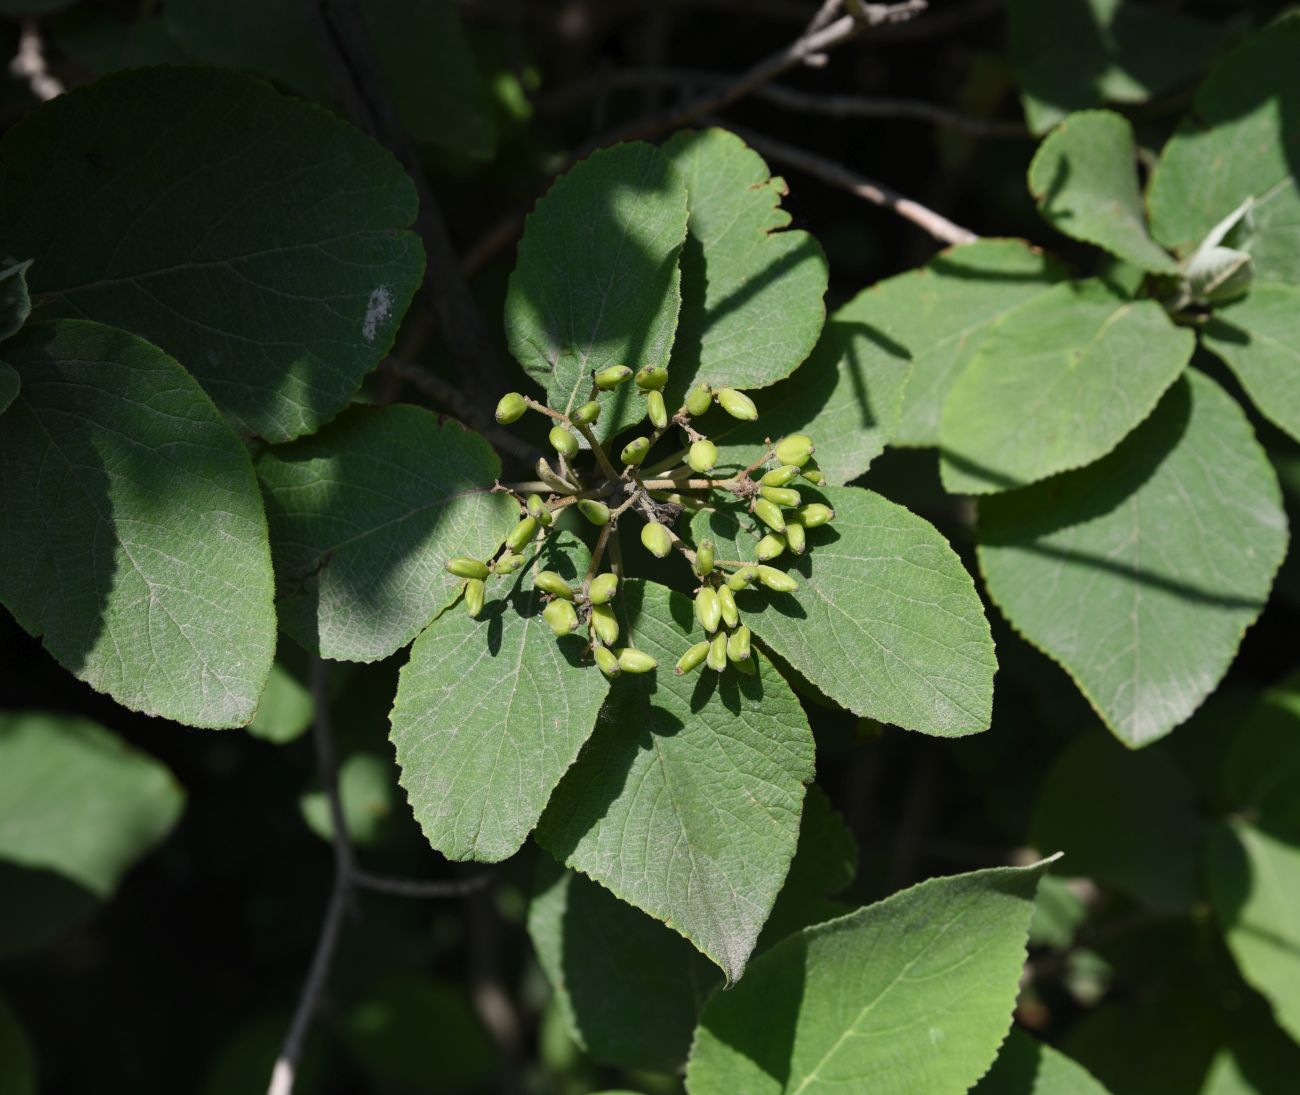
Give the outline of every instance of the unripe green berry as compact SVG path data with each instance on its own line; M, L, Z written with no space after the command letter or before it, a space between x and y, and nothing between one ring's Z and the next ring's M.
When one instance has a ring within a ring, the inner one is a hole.
M647 522L643 527L641 533L641 540L643 545L650 553L658 558L665 558L671 553L673 546L673 539L671 534L665 526L656 522Z
M465 587L465 604L470 618L477 618L483 609L485 594L485 586L483 580L471 578L467 580Z
M758 580L765 586L773 591L789 593L795 591L799 588L797 582L787 574L769 566L759 565L757 569Z
M638 674L653 671L657 666L657 660L645 652L632 647L625 647L618 651L618 660L620 668L625 672Z
M593 605L591 616L591 627L597 638L608 647L618 640L620 627L613 609L609 604Z
M495 412L496 421L503 425L508 425L518 420L527 411L527 404L523 396L516 392L509 392L501 398L497 405Z
M731 574L726 581L727 587L736 592L743 590L757 579L757 568L753 566L743 566Z
M570 419L573 423L581 425L589 425L597 421L601 412L601 405L597 400L592 400L581 405L571 413Z
M727 627L733 628L739 624L739 613L733 591L724 585L716 590L723 620Z
M697 592L694 602L695 616L707 632L712 633L717 630L721 621L721 606L718 599L717 591L712 586L705 586Z
M814 485L822 485L825 481L824 475L814 460L810 460L802 469L801 474L804 479Z
M536 588L557 597L572 601L575 595L574 589L556 572L549 570L540 571L534 576L533 583Z
M706 660L710 669L720 672L725 670L727 663L727 633L719 630L710 641Z
M492 566L493 572L499 575L508 575L515 572L524 563L525 555L509 552L498 559Z
M610 517L610 511L604 503L594 499L580 499L577 504L579 511L593 524L597 526L603 526L609 523Z
M798 491L792 488L784 487L760 486L760 495L779 506L787 508L794 508L802 503L802 498Z
M620 385L632 375L632 370L624 365L615 365L601 369L594 374L594 381L597 388L604 391L612 390Z
M753 421L758 418L758 410L752 399L738 390L730 388L722 388L717 393L717 398L720 405L729 415L740 420Z
M458 577L472 579L484 579L489 575L490 570L487 564L479 560L467 557L454 557L446 561L445 567L448 572Z
M716 465L718 455L716 445L708 439L701 439L692 443L688 452L687 462L692 469L701 474L709 473Z
M807 503L798 509L798 515L801 522L806 528L815 528L828 523L833 520L835 515L833 509L821 503Z
M644 460L650 449L650 439L644 436L636 438L624 446L620 457L623 463L629 465L640 465Z
M579 452L579 443L572 433L562 425L556 425L549 432L548 438L553 448L562 456L571 458Z
M606 572L597 576L592 580L588 592L588 599L591 604L598 605L607 603L613 599L617 592L618 586L618 578L614 573Z
M704 539L697 549L694 564L694 570L696 574L702 577L711 573L714 567L715 553L714 545L712 539Z
M783 553L787 545L787 540L783 534L769 533L761 538L756 547L756 558L761 561L767 561L775 558Z
M765 498L759 497L753 504L754 515L776 532L783 532L785 527L784 518L778 506Z
M787 520L786 529L784 534L788 548L795 554L803 554L806 549L806 543L805 528L798 517L794 516Z
M637 372L635 379L637 386L645 391L660 390L668 383L668 370L662 366L646 366Z
M801 468L806 464L815 450L811 438L803 434L791 434L779 440L776 445L774 451L777 459L783 464L795 465Z
M681 657L676 664L675 671L678 676L683 675L693 670L703 663L709 651L710 643L706 641L702 641L691 646Z
M596 663L604 675L609 678L615 677L622 671L617 656L605 646L595 646L593 652Z
M657 430L662 430L668 425L668 415L666 405L662 393L658 391L649 391L646 396L647 418Z
M729 635L727 645L727 656L730 661L736 663L748 660L751 655L751 632L747 626L741 626Z
M574 606L567 600L558 599L552 601L545 606L542 613L543 618L550 627L556 636L560 637L571 634L578 628L579 622Z
M760 481L763 486L784 487L801 473L799 466L787 464L777 467L765 473Z
M510 551L517 551L529 542L535 534L538 526L536 519L530 516L524 516L516 525L506 537L505 544Z
M552 523L553 518L549 508L539 494L530 494L526 501L525 507L527 514L535 519L540 526L546 527Z
M712 403L713 393L708 384L702 383L695 386L686 397L685 404L688 413L693 416L700 416L707 412Z

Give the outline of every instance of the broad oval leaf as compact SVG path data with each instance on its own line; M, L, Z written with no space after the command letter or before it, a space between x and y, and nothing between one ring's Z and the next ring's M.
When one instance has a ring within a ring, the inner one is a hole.
M280 599L281 626L306 648L334 660L373 661L386 657L409 643L457 595L462 582L444 570L447 559L458 554L486 560L493 555L519 515L518 505L507 494L491 492L500 472L500 461L484 439L420 407L399 405L380 408L356 405L317 435L265 451L256 464L265 496Z
M1151 411L1189 361L1196 341L1191 331L1176 327L1157 302L1123 300L1099 280L1060 284L1019 309L992 332L973 361L954 384L943 409L940 430L943 483L950 492L979 494L1012 489L1091 463L1114 449Z
M1181 255L1191 254L1209 231L1248 198L1254 198L1254 238L1249 248L1257 281L1300 283L1300 193L1295 170L1295 120L1300 111L1300 83L1292 76L1300 67L1300 19L1282 19L1249 38L1214 69L1195 94L1190 114L1164 148L1147 192L1154 237Z
M1106 1089L1079 1064L1059 1051L1014 1027L1009 1034L992 1068L972 1090L972 1095L1107 1095Z
M1293 839L1287 840L1242 821L1221 824L1212 829L1206 853L1211 902L1228 946L1245 980L1271 1003L1276 1021L1293 1039L1300 1040L1300 921L1295 914L1300 905L1300 845Z
M979 732L989 727L995 659L991 634L974 583L945 538L927 522L873 492L847 486L822 491L836 512L834 523L808 531L808 551L803 557L781 556L776 562L801 584L794 594L775 594L759 587L737 594L738 603L754 633L831 699L857 714L929 734L952 737ZM753 559L756 536L744 530L733 513L720 510L698 514L691 525L696 541L709 536L719 544L718 555L744 560Z
M1005 316L1064 277L1064 268L1053 259L1018 239L983 239L942 251L919 269L882 281L855 299L855 320L872 329L861 332L876 345L875 356L910 358L911 366L902 397L900 417L891 439L899 445L926 446L938 444L940 413L953 383L969 363L989 333Z
M591 733L607 690L605 678L582 654L584 642L576 634L558 641L541 617L542 596L531 587L532 564L509 579L494 582L479 620L470 619L460 603L443 612L419 637L401 674L391 717L391 737L402 772L400 778L416 818L432 846L450 859L497 862L515 853L532 830L555 787ZM579 582L586 565L585 550L574 538L561 534L531 561Z
M704 381L715 387L763 388L789 376L814 348L825 317L824 296L828 279L828 265L819 244L808 232L789 229L791 215L780 207L787 190L784 179L771 177L764 160L732 132L717 128L677 133L662 149L683 179L688 193L689 231L682 254L682 308L672 357L669 402L676 408L693 383Z
M1107 111L1086 111L1069 115L1043 142L1032 160L1028 175L1029 186L1044 217L1065 235L1101 246L1112 254L1143 269L1157 273L1176 274L1178 264L1149 237L1137 173L1137 150L1131 125L1123 116Z
M266 522L247 451L196 382L163 351L123 331L84 321L66 320L28 327L5 346L7 359L23 378L20 395L0 420L0 599L70 672L129 708L201 727L240 727L252 718L271 666L275 643L272 572Z
M927 881L838 919L803 930L756 959L744 981L728 992L715 994L702 1015L685 1082L690 1095L785 1095L859 1091L880 1095L961 1095L989 1068L1009 1027L1023 964L1036 883L1046 864L1023 868L998 868Z
M506 300L506 333L512 354L544 389L551 407L566 413L590 398L593 371L612 365L667 365L671 354L681 301L678 259L687 228L687 192L680 175L656 147L636 141L595 152L556 181L527 218ZM598 424L599 437L607 437L645 414L630 381L610 395Z
M652 674L625 675L615 680L593 736L554 795L538 827L537 840L557 858L678 931L720 967L731 982L739 979L788 871L796 846L805 787L813 775L813 742L807 720L793 692L762 654L754 655L755 675L702 670L679 678L672 668L680 654L698 638L688 597L655 584L628 581L619 596L625 634L660 663Z
M1227 363L1262 414L1294 438L1300 441L1300 285L1258 285L1240 302L1214 312L1203 331L1204 344Z
M1063 666L1121 742L1137 747L1166 734L1190 715L1222 679L1245 631L1260 613L1287 546L1287 527L1276 479L1241 410L1212 380L1192 370L1169 391L1149 419L1111 455L1089 467L981 502L979 558L991 597L1021 634Z
M111 323L149 339L185 366L238 428L278 442L311 432L342 409L391 344L398 323L422 277L423 259L418 238L404 229L416 216L414 186L388 152L323 109L281 95L258 81L224 70L163 67L121 72L51 100L6 133L0 148L6 170L0 178L0 234L12 250L32 259L30 290L58 313Z

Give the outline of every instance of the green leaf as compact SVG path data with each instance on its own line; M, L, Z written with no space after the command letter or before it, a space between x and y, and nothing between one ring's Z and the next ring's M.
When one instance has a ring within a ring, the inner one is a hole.
M681 176L657 148L635 141L596 152L556 181L527 219L506 301L506 332L511 352L546 392L551 406L566 413L589 399L592 372L611 365L666 365L670 358L681 298L678 259L687 228L687 192ZM645 414L629 382L607 397L598 435L606 438Z
M1240 302L1214 312L1203 331L1203 343L1229 366L1264 416L1300 441L1300 285L1258 285Z
M27 867L55 872L103 900L108 900L129 868L164 839L179 819L185 796L168 769L90 720L40 712L0 712L0 859Z
M718 424L705 427L718 448L721 464L746 467L763 452L765 439L801 431L815 438L817 464L830 482L843 483L862 475L884 448L897 421L903 390L909 374L908 351L879 334L880 312L873 305L879 290L866 290L831 316L814 351L794 376L755 396L761 414L751 423L715 415Z
M6 168L0 180L0 234L12 250L35 259L28 278L32 293L48 299L53 313L108 322L149 339L184 365L239 428L279 442L313 431L340 411L390 346L398 323L423 273L419 239L402 229L414 219L417 203L413 185L386 151L324 110L278 94L257 81L223 70L162 67L121 72L53 99L6 132L0 150Z
M1198 89L1187 118L1165 147L1150 181L1148 199L1153 235L1181 256L1193 252L1203 237L1247 198L1254 197L1254 239L1250 247L1257 282L1300 282L1300 188L1296 182L1294 125L1300 110L1300 83L1291 76L1300 66L1300 19L1288 18L1260 31L1228 55Z
M777 559L801 585L794 594L776 594L759 587L737 594L738 605L755 634L831 699L859 715L930 734L953 737L982 731L989 726L995 661L991 636L975 586L947 541L929 523L871 491L848 487L823 490L836 515L833 524L809 530L807 555ZM755 538L729 510L699 513L691 525L695 540L710 536L718 543L718 557L753 559Z
M1106 1089L1079 1064L1050 1046L1013 1027L992 1068L972 1090L972 1095L1107 1095Z
M558 641L540 615L542 596L532 589L530 565L511 578L492 583L481 618L472 620L459 604L444 612L420 635L402 672L391 717L391 738L412 809L431 845L449 858L496 862L515 853L533 828L554 789L591 732L607 690L604 677L582 654L584 640L576 634ZM548 544L537 563L578 583L587 565L584 547L567 534Z
M4 412L16 399L21 387L21 380L18 373L7 363L0 361L0 413Z
M1029 933L1029 941L1032 946L1050 947L1064 950L1072 944L1080 927L1087 918L1088 907L1069 882L1054 875L1044 876L1040 883Z
M347 831L352 842L364 848L380 845L391 832L395 813L399 809L395 773L390 759L366 752L357 752L347 757L338 769L338 788ZM327 797L322 789L299 796L299 810L307 826L326 842L332 841L334 831Z
M37 1073L35 1055L29 1038L18 1017L5 999L0 996L0 1091L5 1095L37 1095Z
M1068 115L1041 144L1029 168L1028 183L1043 216L1065 235L1098 245L1113 254L1150 272L1176 274L1176 262L1150 238L1137 176L1137 150L1130 122L1120 115L1105 111L1086 111Z
M1262 694L1239 721L1222 764L1222 781L1225 800L1233 810L1250 816L1269 831L1300 839L1300 672Z
M944 250L919 269L882 281L855 300L860 306L854 318L873 330L862 332L875 344L875 357L911 357L911 369L902 398L900 418L891 440L900 445L925 446L938 444L940 413L953 383L970 362L989 332L1008 314L1065 276L1061 264L1017 239L986 239Z
M1114 886L1161 914L1187 913L1200 895L1199 861L1202 827L1195 790L1180 768L1164 755L1149 750L1137 753L1128 752L1106 734L1092 732L1077 739L1059 757L1040 786L1030 829L1033 845L1063 851L1062 870L1071 876L1089 877ZM1098 787L1106 788L1104 797L1098 797Z
M1221 680L1245 631L1261 611L1288 541L1277 481L1241 410L1211 379L1191 371L1170 390L1150 418L1111 455L1094 465L1026 489L981 502L979 558L991 597L1023 636L1062 665L1120 741L1138 747L1162 736L1184 721Z
M716 968L676 932L615 896L583 875L552 868L553 879L536 895L529 906L528 929L539 960L551 984L572 1037L592 1058L605 1064L662 1072L677 1072L687 1057L695 1024L709 994L723 980Z
M1265 1095L1286 1090L1300 1073L1300 1048L1276 1028L1249 1033L1218 1052L1198 1095Z
M22 377L22 391L0 421L0 598L26 630L42 639L50 653L74 675L132 709L203 727L240 727L252 719L272 662L275 643L272 572L265 519L247 451L204 393L177 363L153 346L123 331L84 321L67 320L28 327L5 347L8 361Z
M1199 72L1216 48L1220 32L1213 24L1173 11L1116 0L1010 0L1010 57L1019 83L1026 119L1034 133L1045 133L1070 111L1099 106L1107 102L1138 103L1180 84Z
M31 260L20 262L7 262L0 269L0 340L7 339L19 331L30 315L31 305L26 276Z
M491 559L518 517L518 506L508 495L491 491L501 471L498 459L485 439L420 407L397 405L379 408L355 406L315 436L265 451L256 464L266 500L280 601L281 626L306 648L335 660L374 661L388 656L407 644L458 595L462 581L444 570L447 559L457 555Z
M1293 1039L1300 1040L1300 922L1295 914L1300 905L1300 847L1242 821L1219 824L1212 829L1206 852L1211 903L1242 977L1271 1003L1276 1021Z
M943 483L950 492L979 494L1015 488L1096 461L1114 449L1151 411L1188 362L1196 342L1191 331L1175 327L1162 307L1153 301L1125 301L1097 279L1059 285L1018 309L993 331L967 369L957 379L944 406L940 428Z
M716 994L704 1010L685 1079L690 1095L763 1095L859 1091L880 1095L960 1095L989 1068L1009 1027L1024 959L1035 885L1045 863L1028 868L999 868L930 880L839 919L808 928L756 959L744 981L729 992Z
M275 744L286 744L300 737L312 723L314 715L314 706L309 690L278 660L273 664L256 712L246 729L250 735Z
M592 738L557 790L538 828L537 841L559 859L681 933L720 967L731 982L739 979L789 868L796 846L805 785L813 776L813 739L798 700L766 659L756 653L754 676L703 669L679 678L671 668L682 652L698 638L689 598L654 584L628 581L618 597L626 634L634 634L636 646L657 659L660 667L649 675L624 675L615 681Z
M780 206L788 190L783 179L772 176L762 158L733 133L717 128L677 133L662 149L686 184L689 208L689 233L682 254L682 301L680 322L673 352L668 396L670 407L678 407L692 384L702 381L716 387L763 388L789 376L814 348L825 317L824 296L829 275L825 257L816 240L805 231L788 229L792 216Z

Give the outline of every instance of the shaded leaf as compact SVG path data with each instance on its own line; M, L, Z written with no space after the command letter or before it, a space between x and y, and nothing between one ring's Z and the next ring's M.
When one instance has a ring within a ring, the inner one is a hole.
M620 676L613 684L593 736L553 797L537 830L538 842L568 866L580 871L685 936L722 969L730 982L739 979L785 878L796 847L804 791L813 774L813 739L796 697L767 660L755 654L755 675L706 670L679 677L671 667L697 636L689 598L655 584L628 581L619 598L625 634L634 634L636 646L656 658L660 666L652 674Z
M123 331L84 321L68 320L30 326L5 346L6 358L22 377L22 390L0 425L0 599L70 672L128 707L204 728L240 726L250 722L270 669L275 643L272 576L266 524L247 451L201 389L176 362L155 347Z
M663 151L683 179L688 193L689 231L682 254L682 308L672 353L669 405L677 408L693 383L704 381L715 387L763 388L789 376L814 348L825 317L823 300L828 278L827 262L817 241L805 231L789 229L791 215L780 207L787 190L784 179L771 177L764 160L732 132L717 128L680 132L663 145Z
M275 744L286 744L298 738L310 725L314 716L314 706L309 690L278 660L273 664L255 714L247 729L250 735Z
M962 1094L989 1068L1009 1027L1023 963L1035 885L1045 863L1028 868L1001 868L930 880L836 920L803 930L756 959L744 981L728 992L715 995L704 1010L685 1079L690 1095L716 1095L869 1091L875 1095Z
M972 1095L1107 1095L1106 1090L1079 1064L1055 1049L1018 1029L1012 1028L992 1068L972 1090Z
M1261 694L1240 720L1232 736L1219 772L1226 801L1235 812L1248 813L1270 832L1300 839L1300 674L1293 675Z
M943 484L950 492L979 494L1015 488L1090 463L1110 452L1147 416L1190 359L1196 341L1191 331L1176 327L1157 302L1121 300L1101 281L1090 280L1059 285L1018 309L992 332L970 365L954 383L944 407L940 428Z
M26 276L31 260L20 262L5 262L0 269L0 340L7 339L19 331L30 315L31 305Z
M336 660L375 661L407 645L458 593L463 581L445 571L446 560L457 555L491 559L518 517L519 507L507 494L491 492L501 470L497 456L483 438L422 408L397 404L385 407L355 406L317 435L265 451L256 463L266 500L277 577L281 626L307 649Z
M990 594L1018 631L1064 667L1121 742L1137 747L1164 735L1188 717L1221 680L1245 631L1261 611L1288 540L1277 481L1241 410L1211 379L1192 371L1169 391L1150 418L1110 456L1091 466L1017 492L981 501L979 558Z
M1276 1029L1272 1028L1250 1033L1220 1050L1211 1066L1199 1095L1265 1095L1286 1090L1300 1072L1300 1047Z
M391 760L368 752L359 752L349 755L338 767L338 791L349 838L356 845L369 847L382 843L385 836L392 831L392 821L399 807L395 774ZM327 797L323 790L315 790L299 796L299 810L307 826L326 842L332 841L334 830Z
M801 584L794 594L775 594L760 587L737 593L737 603L754 633L831 699L859 715L930 734L956 737L988 728L995 661L991 636L975 586L945 538L927 522L873 492L849 487L822 491L836 513L833 524L808 530L808 552L803 557L782 556L775 562ZM730 510L700 512L691 523L694 539L714 538L720 558L753 559L755 539Z
M551 407L566 413L589 399L592 372L611 365L667 365L672 349L681 299L678 260L687 227L687 192L681 176L657 148L635 141L596 152L557 180L527 219L506 301L506 332L511 352L545 390ZM609 396L599 423L600 437L606 437L645 414L629 382Z
M1105 111L1086 111L1068 115L1041 144L1029 168L1028 184L1045 218L1066 235L1095 244L1145 270L1169 274L1177 273L1176 262L1150 238L1137 176L1137 150L1130 122L1120 115Z
M32 293L49 299L54 312L118 325L152 341L183 364L239 428L279 442L312 431L337 414L390 346L400 318L422 276L420 241L404 229L417 213L414 186L384 149L322 109L279 95L258 81L224 70L161 67L121 72L51 100L6 132L1 149L6 169L0 181L0 231L10 248L35 260L29 278Z
M402 772L400 778L416 818L432 846L450 859L500 861L516 852L538 820L555 787L590 734L608 688L604 676L582 656L584 641L576 634L558 641L541 617L542 600L531 584L532 563L517 574L489 585L488 601L479 620L471 620L460 604L442 613L417 639L401 675L391 718L391 737ZM544 548L536 563L578 582L586 567L586 550L574 538L564 535Z
M1227 363L1263 415L1300 441L1300 285L1258 285L1238 304L1215 311L1203 331L1203 344Z
M1165 147L1150 181L1148 199L1153 235L1180 255L1191 254L1209 231L1248 198L1254 198L1255 237L1249 248L1257 281L1300 283L1300 191L1296 179L1296 119L1300 112L1300 83L1291 77L1300 66L1300 19L1288 18L1258 32L1228 55L1197 90L1189 115Z

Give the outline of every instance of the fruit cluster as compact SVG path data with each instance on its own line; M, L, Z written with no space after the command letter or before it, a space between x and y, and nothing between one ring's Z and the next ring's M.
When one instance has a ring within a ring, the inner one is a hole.
M805 502L793 484L799 478L816 485L823 482L810 437L797 433L766 444L762 457L736 475L713 476L719 459L718 447L693 424L716 403L733 419L756 421L759 410L748 396L735 389L696 385L671 416L663 395L669 373L663 366L647 366L634 374L649 429L621 446L615 466L612 443L601 444L592 429L602 414L601 396L633 378L633 370L618 364L594 372L588 400L566 414L514 391L502 397L496 409L496 420L507 426L532 409L554 420L548 439L556 455L554 464L544 456L538 459L536 481L499 485L521 504L521 517L491 561L459 557L448 560L446 569L464 580L464 600L471 618L481 613L490 576L511 574L524 565L526 546L553 533L556 517L570 505L599 531L585 579L576 587L554 570L537 570L532 584L543 595L542 617L558 638L586 631L594 663L608 676L652 671L658 664L652 656L630 644L618 646L622 630L613 604L621 581L620 552L616 532L620 517L632 509L643 519L640 541L651 554L662 559L677 551L688 560L696 577L695 616L708 637L690 647L677 662L676 673L685 674L704 664L721 673L730 664L752 673L750 628L741 623L735 592L757 585L779 593L795 592L798 582L769 563L789 553L801 556L808 548L806 532L834 519L832 508L818 501ZM705 508L720 495L733 497L757 520L755 560L719 560L709 539L692 548L672 530L684 510ZM651 451L673 426L684 434L686 445L650 469L644 466ZM585 441L595 466L581 474L577 465ZM607 551L614 565L608 572L599 569Z

